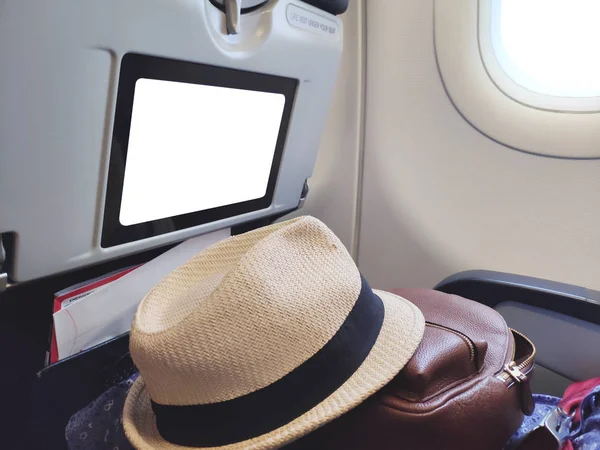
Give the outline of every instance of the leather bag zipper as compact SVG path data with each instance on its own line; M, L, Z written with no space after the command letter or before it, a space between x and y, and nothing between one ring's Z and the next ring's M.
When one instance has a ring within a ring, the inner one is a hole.
M430 322L426 322L426 326L429 326L433 328L436 328L450 332L458 336L466 343L469 348L470 356L470 361L473 362L475 361L476 353L476 349L475 345L471 339L465 334L451 328L441 325Z
M516 344L513 348L513 353L510 362L506 364L501 372L496 376L501 380L507 384L511 381L518 383L526 381L536 356L536 348L532 341L523 334L511 328L511 332L523 338L532 348L532 353L524 360L518 364L515 362Z

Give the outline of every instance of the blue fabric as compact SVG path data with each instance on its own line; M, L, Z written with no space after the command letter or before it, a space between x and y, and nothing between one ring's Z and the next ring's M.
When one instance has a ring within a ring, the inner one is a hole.
M586 396L581 405L581 422L577 428L572 430L570 439L574 450L600 450L600 385L594 391ZM507 445L504 450L514 450L527 434L542 423L545 416L555 407L559 404L560 398L544 395L534 395L535 405L534 413L530 416L525 418L520 428L513 436Z
M534 394L535 408L533 414L525 417L520 427L511 438L504 450L512 450L516 448L529 432L542 423L544 418L552 409L558 405L560 398L547 395Z
M70 419L65 432L69 450L95 449L108 450L134 450L125 437L122 425L122 411L127 393L138 375L137 373L126 380L112 387ZM582 401L582 421L578 428L572 432L571 437L574 450L600 450L600 385ZM550 410L558 405L560 399L556 397L534 394L535 406L534 414L525 418L520 428L509 441L504 450L514 450L526 435L541 423Z
M578 428L571 433L574 450L600 450L600 385L585 398L581 405L581 422Z
M46 367L37 374L31 407L31 432L24 437L30 441L25 445L0 445L3 448L22 448L64 450L68 448L65 438L65 429L70 419L75 413L88 405L109 388L131 376L136 370L129 354L129 336L125 335Z
M69 450L97 449L101 450L134 450L126 438L122 424L122 413L127 393L138 375L137 373L126 380L112 387L106 391L86 407L71 417L65 430L67 445Z

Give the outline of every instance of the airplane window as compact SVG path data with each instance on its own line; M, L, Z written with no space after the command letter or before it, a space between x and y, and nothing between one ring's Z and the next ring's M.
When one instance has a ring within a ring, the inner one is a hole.
M597 49L600 38L600 29L595 23L600 15L600 0L434 0L435 55L443 84L454 106L471 125L485 135L511 148L535 154L564 158L599 159L600 155L600 62Z
M522 86L534 92L551 96L572 97L591 97L600 96L600 59L597 55L600 38L600 27L596 26L600 12L600 1L593 0L495 0L492 10L491 34L494 51L500 65L509 77Z

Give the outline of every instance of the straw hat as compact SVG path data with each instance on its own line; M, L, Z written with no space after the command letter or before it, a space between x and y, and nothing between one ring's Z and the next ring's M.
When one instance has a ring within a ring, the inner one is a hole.
M420 311L408 301L391 293L371 290L341 242L322 222L310 217L303 217L227 239L201 252L169 275L142 300L132 324L130 343L131 354L141 375L130 391L125 406L123 419L126 436L139 449L214 448L230 450L279 448L344 414L381 388L401 370L416 350L424 331L424 319Z

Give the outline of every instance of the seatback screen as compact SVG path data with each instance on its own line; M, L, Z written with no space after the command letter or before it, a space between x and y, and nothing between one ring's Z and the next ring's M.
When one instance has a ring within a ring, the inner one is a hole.
M127 226L262 198L266 193L285 102L284 94L148 79L141 78L136 82L119 220L122 225Z
M269 208L272 204L298 82L294 79L139 54L128 53L121 60L106 189L101 244L105 248Z

